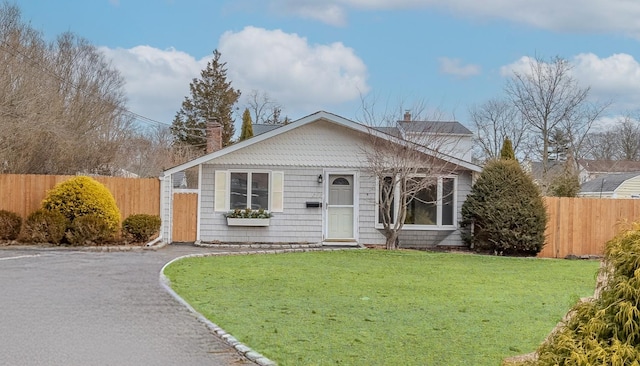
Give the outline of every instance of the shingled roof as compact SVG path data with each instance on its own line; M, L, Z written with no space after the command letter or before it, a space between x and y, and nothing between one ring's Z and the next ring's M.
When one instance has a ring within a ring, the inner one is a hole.
M253 133L254 137L273 130L283 126L283 124L252 124Z
M611 174L602 176L589 181L582 184L580 191L581 193L592 192L612 192L616 190L621 184L630 179L639 176L640 172L632 172L634 173Z
M398 121L398 126L406 132L433 133L451 134L460 135L474 135L470 130L460 123L456 121Z
M617 173L636 172L640 172L640 161L632 161L624 160L620 161L604 160L594 160L580 159L578 162L582 167L590 173Z

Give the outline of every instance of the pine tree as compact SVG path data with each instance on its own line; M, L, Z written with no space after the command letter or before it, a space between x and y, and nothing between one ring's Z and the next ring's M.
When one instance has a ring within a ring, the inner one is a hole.
M242 121L241 134L239 140L240 141L242 141L250 138L253 137L253 132L251 115L249 110L250 109L246 108L245 109L242 116Z
M206 143L205 131L207 120L212 119L216 120L223 126L222 137L223 148L231 143L231 139L235 132L233 116L233 108L240 96L240 91L232 88L231 82L227 80L227 74L226 64L220 61L221 53L215 49L214 57L201 72L199 79L194 78L190 85L190 96L185 98L179 111L177 112L171 127L171 131L174 136L174 142L190 145L198 150L205 151Z
M505 254L530 255L536 255L543 247L545 240L544 234L547 220L546 210L539 190L528 174L523 171L516 160L492 160L485 167L472 189L461 209L462 218L461 227L471 229L464 239L475 249Z
M559 128L555 128L551 133L549 137L549 149L548 156L549 160L561 161L565 161L567 157L567 152L569 152L571 142L566 132Z
M511 140L508 137L504 139L502 148L500 154L501 159L504 160L515 160L515 154L513 149Z

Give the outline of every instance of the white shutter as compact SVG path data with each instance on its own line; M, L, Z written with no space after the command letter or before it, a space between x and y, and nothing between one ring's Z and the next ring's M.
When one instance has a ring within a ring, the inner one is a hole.
M215 171L214 188L214 211L224 211L228 210L228 200L229 194L227 191L227 171Z
M271 206L270 211L275 212L283 212L284 204L283 200L284 180L284 172L271 172Z

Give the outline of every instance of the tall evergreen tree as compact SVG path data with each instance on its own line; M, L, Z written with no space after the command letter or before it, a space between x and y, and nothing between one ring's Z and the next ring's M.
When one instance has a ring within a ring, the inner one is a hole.
M231 143L231 139L235 132L233 115L233 108L240 96L240 91L233 88L227 78L226 63L220 61L221 53L215 49L214 57L201 72L199 79L194 78L190 85L190 97L185 97L180 110L177 112L171 127L171 131L174 136L174 142L190 145L198 150L205 151L206 143L205 129L207 120L212 119L216 120L223 126L222 137L223 148Z
M515 155L511 140L507 137L506 139L505 137L503 144L500 154L501 159L506 160L515 160Z
M248 108L245 108L245 109L242 116L242 121L241 134L239 140L240 141L246 140L247 139L253 137L252 119L251 116L250 112Z

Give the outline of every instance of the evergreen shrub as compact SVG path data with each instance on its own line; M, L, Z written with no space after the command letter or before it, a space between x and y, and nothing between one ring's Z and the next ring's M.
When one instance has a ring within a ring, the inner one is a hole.
M573 307L567 322L548 338L538 350L538 360L528 364L541 366L554 365L640 365L640 223L635 223L632 228L619 234L606 244L604 262L606 266L601 267L601 273L606 279L598 297L590 301L580 303Z
M105 186L94 179L84 176L77 176L55 186L52 190L48 191L47 195L43 202L42 207L47 210L60 212L72 223L78 218L87 215L94 215L102 218L113 234L117 232L120 224L120 213L112 194Z
M17 239L20 233L21 228L22 224L22 218L16 213L5 210L0 210L0 240L13 240Z
M461 209L462 216L461 227L465 229L464 240L474 249L510 255L535 255L542 250L545 240L545 231L547 219L546 209L539 190L530 177L521 168L516 160L494 160L487 163L463 205Z
M66 230L69 223L65 216L59 212L40 209L30 214L27 218L25 222L23 241L27 241L37 243L45 243L58 244L64 239Z
M150 240L152 236L153 236L159 232L161 224L161 220L159 216L146 214L135 214L129 216L123 221L122 228L125 237L129 238L137 242L145 242Z
M85 215L77 217L71 224L66 233L66 237L69 243L77 246L97 244L102 244L114 238L114 233L109 222L102 217L94 214Z
M580 190L580 184L579 177L575 174L564 173L555 177L552 181L549 188L549 195L557 197L576 197Z

